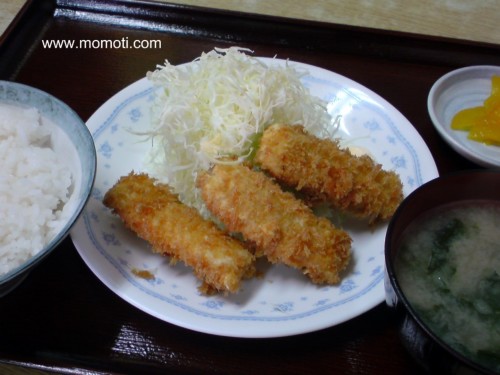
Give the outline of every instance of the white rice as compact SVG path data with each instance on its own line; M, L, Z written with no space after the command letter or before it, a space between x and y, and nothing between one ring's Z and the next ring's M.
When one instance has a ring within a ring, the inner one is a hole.
M32 107L28 109L4 104L0 104L0 236L0 276L19 266L42 250L55 236L64 223L64 214L63 207L69 199L72 179L70 168L53 149L51 134L53 128L43 120L38 111Z

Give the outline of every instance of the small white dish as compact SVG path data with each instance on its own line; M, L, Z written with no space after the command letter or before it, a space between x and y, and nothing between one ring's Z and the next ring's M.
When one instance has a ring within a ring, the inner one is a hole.
M500 167L500 146L488 145L468 139L467 132L452 130L450 125L455 114L463 109L482 105L484 101L491 93L491 78L495 75L500 75L500 66L470 66L449 72L436 81L430 90L427 104L430 117L436 129L444 139L456 151L473 162L484 167Z

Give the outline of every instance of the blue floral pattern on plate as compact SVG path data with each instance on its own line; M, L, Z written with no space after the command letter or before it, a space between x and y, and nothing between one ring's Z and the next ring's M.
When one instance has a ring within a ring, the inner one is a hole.
M316 286L299 272L281 265L260 264L263 273L262 277L244 281L241 291L235 295L204 296L198 290L199 283L189 268L180 263L171 266L168 259L153 253L147 244L122 226L119 219L110 213L101 202L104 193L122 176L131 172L144 170L142 162L150 143L141 139L135 132L147 129L150 120L150 110L155 88L144 78L132 84L111 98L86 122L93 135L98 155L97 172L93 194L71 235L77 249L86 263L101 281L122 298L143 311L165 321L190 329L213 334L238 337L278 337L314 331L338 324L364 313L384 300L384 244L386 224L371 229L362 224L346 222L342 224L353 237L352 265L339 286ZM312 93L328 101L328 109L335 120L331 130L347 145L364 149L387 169L395 170L401 177L406 195L425 182L437 176L437 169L428 148L408 120L386 101L366 88L347 78L320 68L296 62L287 62L310 72L302 80ZM154 275L154 279L139 278L133 270L145 270ZM282 59L262 59L269 64L286 64Z

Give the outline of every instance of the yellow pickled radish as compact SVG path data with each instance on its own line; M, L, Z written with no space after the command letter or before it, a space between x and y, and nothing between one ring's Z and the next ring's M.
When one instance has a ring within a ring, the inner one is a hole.
M490 145L500 145L500 76L492 76L492 87L490 96L484 102L482 106L467 108L458 112L453 118L451 124L451 128L455 130L468 131L468 138L472 140L484 143Z
M478 141L489 145L493 144L500 145L500 95L496 95L497 99L495 102L491 101L485 107L485 116L481 119L470 128L468 138L472 140Z
M484 107L480 106L465 109L458 112L452 119L451 128L455 130L468 130L479 120L483 117L485 112Z
M500 76L492 76L492 89L491 94L494 95L500 94Z

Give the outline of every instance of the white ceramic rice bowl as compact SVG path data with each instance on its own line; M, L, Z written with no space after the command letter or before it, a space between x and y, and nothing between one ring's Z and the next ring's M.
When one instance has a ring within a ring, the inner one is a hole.
M54 250L67 235L83 209L90 195L94 181L96 168L96 151L92 136L82 119L67 105L53 96L36 88L9 81L0 81L0 104L38 109L41 116L55 126L55 137L59 140L54 144L53 151L64 155L65 160L68 160L72 175L71 195L66 205L70 205L65 217L65 221L61 224L59 232L34 256L0 276L0 297L5 295L14 289L28 276L29 272Z

